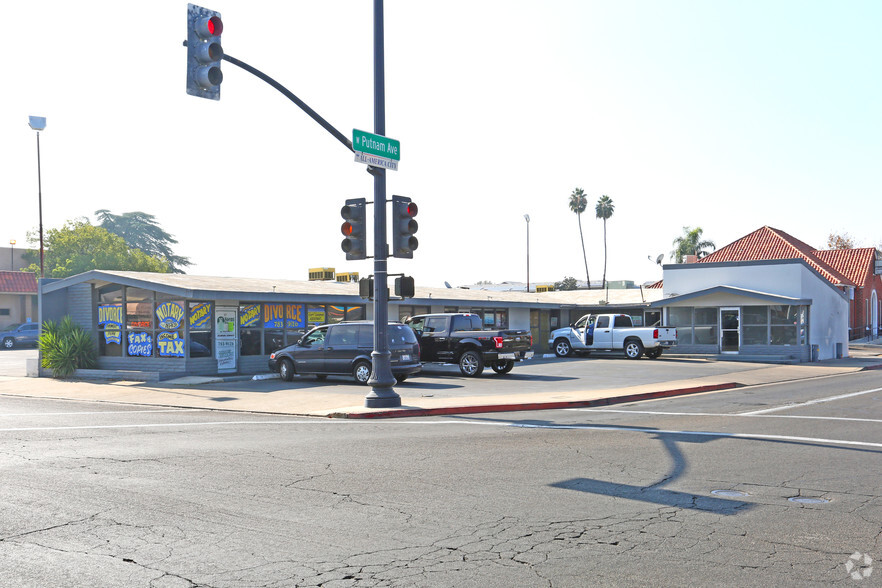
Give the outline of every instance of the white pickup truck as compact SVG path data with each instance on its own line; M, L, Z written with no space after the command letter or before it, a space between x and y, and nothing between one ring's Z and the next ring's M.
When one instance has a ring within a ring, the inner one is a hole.
M575 352L587 354L594 350L610 351L622 350L628 359L638 359L644 354L651 359L657 359L664 350L677 344L676 327L634 327L630 316L623 314L589 314L583 316L570 326L554 330L549 336L549 345L558 357L566 357Z

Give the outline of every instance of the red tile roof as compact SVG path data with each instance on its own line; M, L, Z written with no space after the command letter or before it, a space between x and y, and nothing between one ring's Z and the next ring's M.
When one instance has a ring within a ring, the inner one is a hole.
M37 284L36 275L30 272L12 271L0 271L0 293L33 294L37 294Z
M824 262L835 268L843 274L858 287L864 286L869 278L873 278L876 255L876 248L867 248L824 250L814 251L815 255Z
M778 259L802 259L829 281L835 284L841 284L854 286L858 284L842 271L839 263L832 263L819 256L819 251L783 231L765 226L749 234L697 261L699 263L750 261ZM824 255L835 262L839 257Z

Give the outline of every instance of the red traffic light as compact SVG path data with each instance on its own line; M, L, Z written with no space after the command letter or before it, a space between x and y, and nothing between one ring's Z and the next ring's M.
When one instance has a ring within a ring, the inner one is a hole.
M221 18L215 14L214 16L206 17L201 19L196 23L195 30L200 37L204 39L214 36L220 36L223 31L223 24Z
M409 202L406 207L406 214L411 217L415 217L417 215L418 211L418 206L413 202Z
M341 233L345 236L349 237L353 234L354 230L352 223L348 222L344 222L341 226Z

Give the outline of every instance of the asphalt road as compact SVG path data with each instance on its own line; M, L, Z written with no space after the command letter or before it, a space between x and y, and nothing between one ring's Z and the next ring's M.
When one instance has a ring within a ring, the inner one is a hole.
M882 370L599 409L508 413L445 418L348 421L0 396L0 506L0 585L19 586L681 586L876 586L882 577L875 561L882 556L882 495L878 475L882 461Z

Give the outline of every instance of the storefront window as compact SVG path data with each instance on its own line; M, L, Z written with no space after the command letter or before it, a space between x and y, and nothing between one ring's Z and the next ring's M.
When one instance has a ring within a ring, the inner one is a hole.
M771 345L798 345L798 336L799 306L785 305L775 305L769 307L770 311L770 321Z
M336 305L327 305L328 321L330 323L338 323L344 321L345 311L345 307Z
M670 307L668 310L668 324L673 327L677 327L678 344L693 344L692 327L692 307Z
M129 329L153 329L153 292L138 288L128 287L126 290L126 327Z
M768 318L769 310L768 306L746 306L742 308L742 341L744 345L769 345L769 340Z
M365 308L364 306L346 306L346 320L351 321L361 320L365 320L366 317Z
M718 309L715 307L696 307L694 310L694 325L693 338L695 344L714 345L718 344L717 326L718 328Z
M212 313L212 304L208 302L189 302L189 335L190 339L189 352L189 357L210 357L212 354L212 333L211 329L213 324Z

